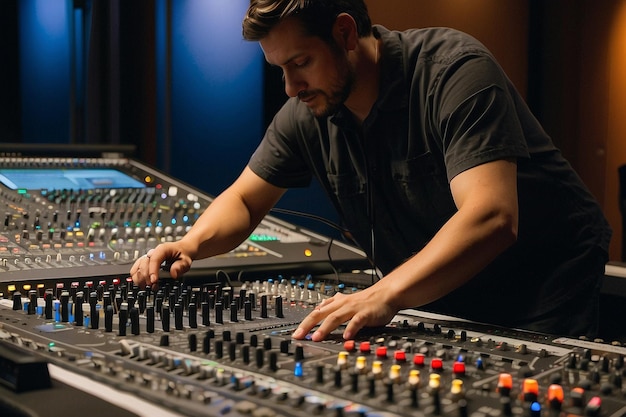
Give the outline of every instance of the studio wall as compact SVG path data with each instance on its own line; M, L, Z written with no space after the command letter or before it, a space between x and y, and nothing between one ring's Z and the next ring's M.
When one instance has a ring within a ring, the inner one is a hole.
M215 195L219 193L236 178L259 141L263 130L262 119L263 111L262 78L263 58L259 45L243 40L241 34L241 21L249 0L185 0L172 2L171 18L171 91L169 107L171 113L158 116L171 118L170 164L173 175Z
M434 2L430 0L366 0L373 23L381 24L391 29L400 29L443 26L457 29L469 33L487 46L495 56L517 88L525 95L527 86L529 19L529 0L438 0Z
M20 90L21 135L24 142L35 143L65 143L70 136L71 130L70 126L71 118L70 105L72 89L71 80L72 70L71 63L71 11L66 6L66 0L19 0L18 5L19 20L18 25L20 46L19 51L19 67L21 71L18 81Z

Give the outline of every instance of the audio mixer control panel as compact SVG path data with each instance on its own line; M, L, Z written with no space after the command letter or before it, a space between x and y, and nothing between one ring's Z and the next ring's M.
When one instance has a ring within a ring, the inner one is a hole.
M164 272L157 287L138 288L127 276L133 261L160 243L180 239L212 202L212 197L135 160L123 157L59 158L0 156L0 415L12 417L84 416L149 417L213 416L218 417L397 417L401 416L500 417L621 417L626 415L624 347L617 343L562 338L474 323L415 310L401 311L387 327L363 329L354 340L342 340L340 327L322 343L290 337L302 319L326 297L360 291L377 278L362 271L369 266L362 251L344 243L267 215L244 243L229 253L196 262L182 281L171 280Z
M181 415L206 416L432 416L623 416L626 410L623 385L625 348L619 346L582 340L564 339L443 318L418 311L402 311L387 327L363 330L354 340L341 340L340 329L323 342L293 340L290 336L302 318L322 300L336 293L359 291L357 287L316 279L310 276L293 276L243 283L226 280L198 286L172 281L163 282L157 290L141 289L128 282L113 281L71 288L61 285L43 290L32 289L27 293L16 292L0 304L0 343L20 348L21 356L30 357L124 392ZM23 380L46 378L26 370L8 375L6 370L0 378L12 381L13 388L34 386L33 390L45 391L50 384Z
M92 276L111 276L127 274L133 261L160 243L181 239L212 201L212 197L132 159L120 158L34 158L0 157L0 199L2 222L0 226L0 281L11 283L62 276L70 279L82 276L86 267ZM245 242L229 253L210 259L195 262L191 274L223 270L230 271L274 269L278 266L311 269L316 265L327 270L345 265L354 265L365 260L363 252L351 246L272 217L267 216Z

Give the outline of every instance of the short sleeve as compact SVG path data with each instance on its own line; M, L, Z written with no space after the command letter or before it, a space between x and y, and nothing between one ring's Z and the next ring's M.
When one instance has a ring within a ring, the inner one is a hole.
M527 158L529 154L526 144L524 134L513 99L508 89L509 82L497 63L489 55L474 55L470 54L456 61L443 72L433 97L435 119L443 144L447 174L449 180L461 172L483 163L504 158Z
M278 112L267 129L261 142L251 157L248 164L249 168L262 178L276 186L285 188L300 187L305 187L309 185L311 180L311 171L302 154L299 141L304 140L314 129L314 119L307 113L309 109L303 108L294 99L290 99Z

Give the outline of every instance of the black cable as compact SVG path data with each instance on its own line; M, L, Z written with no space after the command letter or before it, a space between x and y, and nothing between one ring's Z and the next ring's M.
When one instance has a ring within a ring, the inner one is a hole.
M327 219L320 216L309 213L302 212L288 209L283 209L275 207L270 210L271 212L296 216L302 217L310 219L315 220L339 231L344 237L349 238L348 235L349 231L337 224ZM334 264L331 252L332 245L335 239L331 235L327 247L327 255L329 262L330 266L332 269L336 279L339 283L339 273Z
M331 227L338 231L345 237L355 244L356 244L349 236L349 230L345 229L340 225L320 216L314 214L288 209L274 207L270 211L272 212L302 217L312 219Z
M343 237L362 250L359 244L352 238L349 230L340 225L320 216L310 213L302 212L294 210L279 208L275 207L270 210L272 212L296 216L302 217L318 221L340 232ZM372 274L372 285L374 281L374 276L377 276L377 269L374 261L367 254L366 251L362 251L366 253L366 257L373 271ZM337 277L338 277L338 273L334 267L330 251L333 242L332 235L328 246L327 253L330 262Z

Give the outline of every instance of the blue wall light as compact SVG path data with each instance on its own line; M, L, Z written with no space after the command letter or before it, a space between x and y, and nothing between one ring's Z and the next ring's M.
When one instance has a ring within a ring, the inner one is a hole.
M172 2L171 31L171 154L173 175L214 195L218 194L236 178L261 139L263 126L263 54L257 43L242 40L241 23L249 2L248 0L185 0Z
M25 143L66 143L70 134L70 33L68 21L68 0L21 0L19 4L20 70L20 77L22 112L22 135Z

